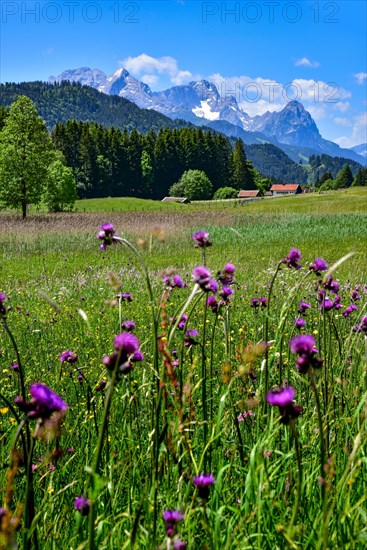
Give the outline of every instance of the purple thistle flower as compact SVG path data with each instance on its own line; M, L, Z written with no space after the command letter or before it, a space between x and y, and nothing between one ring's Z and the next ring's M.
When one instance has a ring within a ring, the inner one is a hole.
M293 353L300 355L305 354L309 354L317 352L315 347L316 343L314 337L308 334L307 334L297 336L291 340L290 344L290 348Z
M267 303L267 298L265 297L260 297L260 303L261 307L266 307Z
M139 362L144 360L144 354L139 350L135 352L134 352L130 360L134 363L135 362Z
M183 330L185 327L188 317L188 315L184 313L181 317L179 322L177 326L177 327L179 330Z
M309 268L310 270L315 272L318 275L320 275L322 271L326 271L328 269L328 265L324 259L320 258L315 258L314 262L310 263Z
M200 231L193 234L193 239L195 243L195 248L203 248L208 247L212 245L211 241L209 239L209 233L208 233L204 231Z
M361 299L362 298L358 295L358 291L357 290L353 290L353 292L351 294L351 300L353 301L357 301Z
M234 294L234 292L232 288L228 286L223 286L222 290L219 293L220 297L221 296L226 302L230 296Z
M109 370L114 370L117 364L120 373L126 374L132 370L134 362L140 361L144 359L143 354L139 351L140 343L137 337L131 333L127 332L124 332L115 337L114 343L115 351L111 356L105 356L102 361Z
M42 420L50 418L53 413L64 413L68 410L68 406L59 395L54 392L47 386L40 383L33 383L30 387L30 392L32 399L26 403L22 398L16 398L15 403L22 411L26 413L29 418L34 419L38 418Z
M204 266L197 266L193 271L193 278L194 282L198 284L201 288L202 290L206 291L210 291L210 288L208 288L208 284L210 283L211 279L211 274L209 270Z
M101 230L105 232L107 236L111 236L114 235L115 231L114 227L112 224L108 223L105 223L101 225Z
M184 515L178 510L165 510L163 513L163 519L165 523L166 532L168 537L172 538L174 535L176 531L176 526L178 522L183 520L184 519Z
M185 542L177 538L173 541L173 550L186 550L187 546Z
M121 296L122 301L126 301L131 302L132 300L132 294L130 293L123 293Z
M222 271L218 273L218 278L220 282L224 285L228 285L233 284L234 280L235 266L231 263L227 263Z
M107 384L107 381L104 379L102 379L100 383L95 387L95 391L103 391L105 388Z
M101 225L101 230L97 233L97 238L103 242L100 246L100 250L104 250L110 245L114 242L114 237L118 236L115 232L114 226L110 223L106 223Z
M295 327L298 329L300 329L306 326L306 322L303 318L299 317L294 322Z
M363 316L360 321L360 323L355 325L354 327L354 331L361 333L363 332L367 337L367 316Z
M343 315L345 318L349 318L353 311L353 309L349 306L348 306L343 313Z
M285 407L293 402L295 395L295 389L291 386L287 386L285 387L280 387L274 388L268 391L266 395L266 399L269 404L273 406Z
M74 501L74 508L81 513L82 516L87 516L89 512L90 500L83 496L79 496L81 497L77 497Z
M336 294L339 292L340 286L339 282L335 281L332 276L333 275L329 275L323 285L326 290L328 290L333 293Z
M252 298L251 301L251 306L252 308L256 308L259 307L260 303L258 298Z
M71 363L69 364L75 363L78 359L78 355L69 350L67 350L60 354L59 358L62 363L64 362Z
M234 295L234 291L231 287L227 286L223 286L221 291L219 293L222 299L219 303L218 306L228 305L231 303L230 296Z
M216 280L212 278L206 286L206 290L213 292L215 294L218 290L219 286Z
M299 303L299 307L298 312L299 313L302 315L305 315L307 310L311 308L311 305L304 301L300 301Z
M185 284L182 279L177 273L175 276L174 274L173 281L174 285L172 285L178 288L182 288L185 287Z
M291 249L288 255L283 259L282 263L286 263L289 268L295 267L294 268L298 270L302 267L299 263L301 259L301 251L295 248L291 248Z
M121 328L126 331L131 332L136 328L136 325L134 321L130 320L126 320L121 324Z
M208 297L207 302L207 306L211 308L212 312L214 313L218 311L219 305L217 299L214 295L212 295Z
M319 352L315 346L315 340L313 336L308 334L305 334L294 337L290 343L290 348L292 352L299 355L296 366L299 371L303 374L307 373L310 366L314 368L320 368L322 365L322 359L315 357L315 355Z
M329 311L334 308L334 302L329 299L331 298L325 297L320 303L319 305L319 309L322 310Z
M281 422L284 424L289 424L289 422L296 419L302 413L302 408L293 404L293 402L295 395L295 389L291 386L287 386L285 387L280 387L274 388L268 391L266 398L267 402L272 406L278 406L281 417Z
M16 363L15 363L11 365L11 367L14 371L18 371L19 369L19 365Z
M215 479L213 475L211 474L207 474L203 473L198 476L194 477L193 480L194 485L197 487L199 496L201 498L206 501L209 497L210 491L210 486L215 484Z
M186 285L178 274L174 274L176 275L168 275L164 276L164 283L169 289L174 290L172 289L176 287L179 288L184 288Z
M185 338L184 339L184 343L185 347L188 347L192 345L197 345L198 343L195 339L198 335L199 334L197 330L195 329L188 329L186 332Z
M235 272L235 268L234 264L231 263L227 263L225 266L224 271L225 273L233 275Z
M114 344L115 350L126 354L127 355L131 355L135 352L139 350L140 344L138 338L134 335L128 332L124 332L115 337Z

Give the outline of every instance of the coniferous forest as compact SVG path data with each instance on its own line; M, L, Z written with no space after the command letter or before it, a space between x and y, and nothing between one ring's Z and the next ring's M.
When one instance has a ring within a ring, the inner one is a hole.
M151 130L145 135L135 130L129 133L115 128L105 128L98 124L72 121L63 124L57 124L52 134L55 147L63 152L66 160L66 164L72 168L76 179L80 196L84 198L112 196L135 196L159 199L168 194L169 188L177 181L186 170L195 169L204 171L212 182L214 191L230 182L237 188L242 188L233 180L232 173L233 156L231 142L223 135L198 128L162 129L157 133Z

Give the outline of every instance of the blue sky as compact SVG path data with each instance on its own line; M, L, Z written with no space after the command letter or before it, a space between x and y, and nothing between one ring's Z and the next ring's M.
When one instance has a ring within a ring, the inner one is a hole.
M136 77L148 83L154 91L201 78L216 81L221 94L235 95L242 108L252 116L281 108L292 98L299 99L314 118L323 136L347 147L366 142L367 72L367 3L363 0L308 1L272 0L237 1L165 0L155 1L145 0L62 0L28 1L2 0L0 4L1 13L0 54L0 82L15 82L35 80L47 80L50 75L59 75L63 70L86 66L103 70L108 76L123 65Z

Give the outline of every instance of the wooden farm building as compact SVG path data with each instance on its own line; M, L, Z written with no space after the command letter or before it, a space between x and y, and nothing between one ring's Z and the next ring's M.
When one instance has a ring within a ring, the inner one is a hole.
M190 202L187 197L164 197L164 199L162 199L162 202L171 202L184 203L188 203Z
M256 198L260 196L260 191L258 190L241 190L240 192L239 190L238 198L242 198L240 199L247 198Z
M273 196L279 196L293 194L300 194L302 193L302 189L301 185L297 184L273 184L270 190L271 191Z

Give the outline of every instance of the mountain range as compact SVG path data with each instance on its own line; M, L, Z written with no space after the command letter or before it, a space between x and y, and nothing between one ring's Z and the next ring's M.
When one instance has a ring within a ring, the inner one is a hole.
M221 97L215 84L206 80L194 81L184 85L174 86L161 92L153 92L148 85L136 79L126 69L121 68L108 77L102 70L83 67L65 71L58 76L49 78L49 83L67 81L89 86L109 96L118 96L130 100L140 108L156 111L173 119L181 119L199 125L204 125L221 132L230 137L241 137L246 144L271 143L280 148L295 161L306 161L311 154L324 154L347 158L363 164L367 162L366 145L361 145L351 149L341 148L337 144L322 137L314 120L299 101L292 100L279 112L268 112L251 118L240 106L234 96Z

